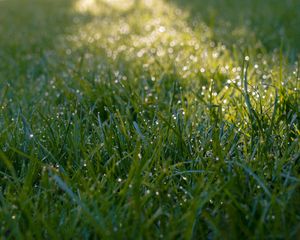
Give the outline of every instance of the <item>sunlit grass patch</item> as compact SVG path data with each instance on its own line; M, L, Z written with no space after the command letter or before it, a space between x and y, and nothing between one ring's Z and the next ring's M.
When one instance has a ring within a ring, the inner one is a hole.
M136 5L141 1L139 0L127 0L123 1L119 0L80 0L75 2L75 10L82 12L87 12L91 13L95 15L99 15L100 12L104 10L105 6L106 7L119 11L127 11L131 9L136 7ZM145 1L146 4L151 4L152 1Z
M255 49L247 47L243 49L227 47L222 41L215 42L211 29L203 23L198 24L197 30L191 28L187 23L188 13L174 6L162 1L152 1L152 5L142 1L129 12L121 10L116 10L103 1L97 1L98 8L91 8L97 16L86 24L81 26L74 36L73 44L79 43L90 50L92 54L86 55L87 61L93 64L95 52L105 53L108 60L118 73L121 76L120 67L128 62L132 68L149 75L154 82L166 74L176 74L180 83L188 88L199 89L196 94L203 100L220 106L226 118L232 119L236 112L235 108L237 104L242 104L241 98L243 90L243 72L242 63L245 55L252 60L248 70L250 76L247 80L250 85L248 90L256 103L260 98L260 108L270 109L274 101L274 88L290 85L290 91L293 91L293 83L297 77L290 76L285 79L285 83L271 80L279 78L279 74L284 74L283 72L279 73L277 64L282 56L277 52L263 55L260 51L264 47L256 48L256 39L251 39ZM189 96L189 101L193 102L195 95ZM236 101L227 97L237 97ZM287 65L281 60L282 67ZM297 71L297 64L293 70ZM137 23L136 19L141 19ZM239 41L238 36L234 36ZM124 76L125 80L129 76Z

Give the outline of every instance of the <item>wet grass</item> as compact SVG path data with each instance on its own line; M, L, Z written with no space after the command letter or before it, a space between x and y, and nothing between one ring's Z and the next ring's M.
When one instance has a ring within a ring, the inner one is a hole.
M257 1L247 2L241 16L251 19L251 24L236 23L232 9L240 8L239 1L232 1L224 11L213 1L203 3L172 1L43 1L26 0L22 1L0 1L0 184L0 236L5 239L69 239L73 238L136 239L241 239L246 238L297 239L300 233L299 120L299 63L297 45L299 31L294 24L299 21L299 16L293 15L298 6L296 1L276 1L272 4L261 3L261 9L269 7L264 19L278 24L272 28L272 41L265 41L271 26L260 21L256 13L245 9L259 8ZM211 22L207 21L205 8L221 12L222 18L209 18ZM292 15L292 19L280 15L282 8Z
M285 54L293 58L297 58L296 54L299 50L300 32L298 28L300 21L298 14L300 10L300 2L296 0L280 1L267 0L263 2L256 0L249 0L237 2L236 0L229 0L225 1L219 0L167 0L171 3L174 3L181 7L190 11L189 22L191 26L197 26L197 21L203 21L213 30L213 36L217 41L221 41L231 45L240 45L240 47L245 47L251 43L251 38L256 38L256 41L263 45L266 51L271 51L277 48L284 48Z

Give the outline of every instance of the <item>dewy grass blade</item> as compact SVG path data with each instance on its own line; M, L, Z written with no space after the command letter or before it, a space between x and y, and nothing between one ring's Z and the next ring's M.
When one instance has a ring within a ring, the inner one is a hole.
M96 219L94 215L92 214L88 208L80 199L72 190L72 189L68 187L68 186L57 174L53 173L51 169L49 167L48 172L49 170L49 174L55 182L59 187L62 190L70 197L72 201L82 208L89 221L95 226L96 230L100 235L101 233L102 228L101 224L103 224L101 219Z
M269 190L260 178L248 167L241 163L237 162L235 162L235 164L245 170L248 174L254 178L259 185L264 191L269 198L273 197L272 196L271 192Z

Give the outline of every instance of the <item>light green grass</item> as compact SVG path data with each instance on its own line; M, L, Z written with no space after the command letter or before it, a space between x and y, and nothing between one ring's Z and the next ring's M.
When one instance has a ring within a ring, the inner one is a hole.
M299 58L299 3L295 1L228 1L106 1L102 0L81 2L70 0L41 1L35 0L0 0L0 234L3 239L251 239L297 239L300 235L300 154L299 135L300 131Z

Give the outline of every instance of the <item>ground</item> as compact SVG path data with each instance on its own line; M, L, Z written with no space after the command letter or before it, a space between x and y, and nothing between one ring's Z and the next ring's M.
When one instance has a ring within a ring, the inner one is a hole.
M300 2L295 0L238 1L233 0L44 0L0 0L0 237L6 239L158 239L296 239L300 237L300 148L299 139L300 127L299 84Z

